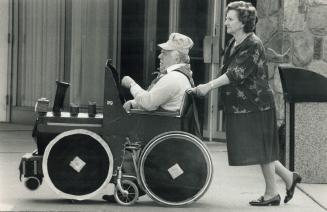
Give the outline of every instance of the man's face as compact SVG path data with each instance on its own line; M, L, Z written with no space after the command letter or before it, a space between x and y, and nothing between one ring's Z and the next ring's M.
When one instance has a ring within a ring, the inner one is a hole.
M239 20L238 16L238 12L235 10L229 10L227 13L225 21L225 24L227 32L228 33L232 35L236 34L237 32L241 30L243 31L244 24Z
M160 72L167 70L165 69L172 65L177 64L178 59L177 54L177 52L173 50L166 50L162 49L161 52L158 57L160 61Z

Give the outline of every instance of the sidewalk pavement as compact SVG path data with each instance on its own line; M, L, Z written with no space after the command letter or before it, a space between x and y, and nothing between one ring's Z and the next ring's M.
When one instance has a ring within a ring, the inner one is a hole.
M248 201L259 197L262 193L264 189L264 182L258 166L233 167L228 166L227 159L226 144L219 142L206 142L208 148L212 157L214 168L213 181L208 191L196 204L192 204L187 208L177 210L184 211L268 211L306 211L310 212L323 211L327 211L327 184L309 184L301 183L297 188L293 199L287 204L282 203L278 208L274 207L252 207L248 205ZM0 165L5 166L3 161L10 153L18 155L33 151L35 147L31 134L33 126L27 125L21 125L4 123L0 123ZM285 193L285 187L281 180L282 179L278 179L278 190L283 200ZM2 185L0 190L0 211L6 210L6 208L2 208L1 204L6 204L3 200L3 187L8 188ZM17 206L21 200L16 194L9 194L5 193L12 198L17 198L13 205L17 204L14 210L22 208ZM142 209L142 202L146 205L148 200L141 196L140 201L141 207L137 208L133 208L133 211ZM158 208L157 212L169 210L168 208ZM82 205L81 210L88 210L87 205ZM4 171L0 171L0 178L4 178ZM120 212L126 209L119 208ZM12 177L17 173L11 173ZM44 193L50 193L47 189ZM16 177L15 181L19 184ZM0 180L3 184L3 179ZM79 209L75 207L74 210Z

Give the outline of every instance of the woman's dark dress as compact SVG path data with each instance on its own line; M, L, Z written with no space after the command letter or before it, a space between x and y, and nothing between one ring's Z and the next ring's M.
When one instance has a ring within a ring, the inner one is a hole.
M252 32L242 43L234 47L235 40L232 39L226 49L224 57L224 64L221 72L226 74L231 83L222 87L222 100L226 117L226 132L228 156L230 165L244 165L263 164L278 160L279 153L278 138L278 134L276 122L276 116L273 92L268 83L267 70L264 47L260 39Z

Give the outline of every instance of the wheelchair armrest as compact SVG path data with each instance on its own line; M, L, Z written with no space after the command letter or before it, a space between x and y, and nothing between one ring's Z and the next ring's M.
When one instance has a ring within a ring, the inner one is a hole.
M130 109L129 113L131 114L135 114L152 115L160 116L173 117L180 117L180 111L146 111L139 109Z

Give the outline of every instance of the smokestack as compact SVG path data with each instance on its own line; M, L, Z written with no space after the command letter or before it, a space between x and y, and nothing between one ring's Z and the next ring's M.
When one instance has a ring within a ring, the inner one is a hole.
M65 100L65 95L66 91L70 84L65 82L56 81L57 86L55 98L53 108L53 114L56 116L60 116L61 110L63 108L64 98Z

